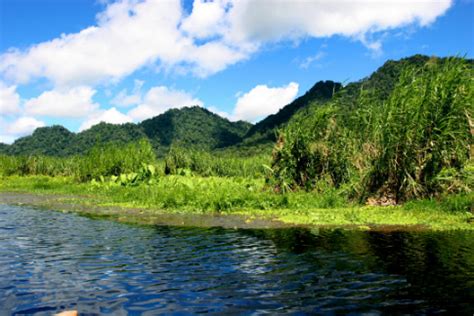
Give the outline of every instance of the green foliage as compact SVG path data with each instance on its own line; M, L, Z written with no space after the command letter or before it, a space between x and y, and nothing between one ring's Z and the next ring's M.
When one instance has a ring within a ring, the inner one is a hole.
M122 173L119 175L112 175L108 177L99 176L98 180L92 178L91 185L96 186L104 185L115 186L136 186L142 184L146 184L150 185L155 183L157 175L157 170L155 165L142 163L142 167L135 172L126 173Z
M66 148L65 150L68 155L85 154L89 152L94 146L99 146L103 144L113 143L119 146L125 145L134 142L138 142L139 140L147 138L141 127L131 123L121 124L113 124L101 122L102 123L97 124L86 130L76 134L70 148Z
M399 80L384 102L380 97L380 90L361 91L355 104L347 102L346 95L342 94L326 105L313 106L305 114L299 113L281 133L274 151L272 173L269 182L279 190L302 188L309 190L319 190L328 187L342 188L350 195L364 199L371 195L380 196L393 196L397 201L435 195L445 192L459 192L468 190L469 170L464 169L469 160L472 143L473 87L472 82L473 74L470 62L457 58L445 59L432 59L422 67L410 65L401 70Z
M154 152L151 146L147 140L143 139L138 142L126 144L121 146L117 144L113 143L102 145L97 145L90 150L87 154L82 156L62 157L34 156L14 156L0 155L0 175L6 176L15 175L36 175L59 176L69 176L74 178L79 181L88 181L92 179L100 179L100 177L117 176L128 173L136 172L142 169L144 165L154 164L156 160Z
M265 173L264 165L270 163L270 155L263 154L254 156L242 157L225 152L215 153L211 153L200 150L185 149L177 146L172 146L165 158L165 174L182 175L189 175L194 174L202 176L240 177L255 178L262 178Z
M156 158L153 150L148 140L144 139L136 143L130 143L124 146L118 146L113 143L93 147L91 151L83 158L77 158L78 172L78 176L81 181L87 181L93 179L99 179L100 177L117 176L138 171L142 166L155 163Z
M139 124L116 124L100 123L86 130L76 134L70 132L62 126L55 126L39 128L31 135L18 139L11 145L0 144L0 153L15 155L72 156L79 154L86 154L96 145L111 143L121 145L147 138L160 156L164 156L171 144L203 150L209 150L226 147L240 142L252 124L243 121L231 122L203 108L196 106L187 108L170 110L151 119L146 120Z
M17 175L23 176L30 175L66 176L72 176L76 174L78 169L77 166L76 159L59 157L37 156L20 156L0 155L0 175L4 176Z
M105 123L102 122L84 131L77 134L71 132L61 126L56 126L37 128L32 135L20 138L11 145L2 146L0 153L13 155L36 156L53 156L60 157L71 156L79 154L85 154L90 151L92 147L102 145L100 144L114 143L117 145L124 145L131 142L135 142L147 137L139 126L130 123L118 125Z
M276 220L298 225L337 226L352 229L377 229L377 225L382 225L382 229L426 229L447 230L460 229L473 230L474 226L470 221L473 217L471 212L465 212L465 205L473 201L472 195L448 196L450 207L445 201L427 200L409 202L403 206L381 207L348 205L336 189L323 194L302 191L278 194L266 189L263 180L238 178L210 177L191 177L175 176L157 177L154 183L127 186L107 183L92 185L88 183L74 183L71 178L59 177L35 176L23 177L0 177L0 192L31 192L45 196L44 198L22 194L18 197L27 203L36 203L54 209L68 209L74 212L87 213L96 216L106 215L124 221L153 224L157 218L161 221L167 220L167 213L191 214L216 213L242 215L247 217L247 224L257 219L256 225L260 225L258 219ZM195 218L194 225L202 225L202 218L189 216L188 220Z
M237 177L230 178L169 175L165 177L155 177L153 184L143 185L121 185L105 181L101 183L96 181L90 188L90 192L96 194L105 194L111 198L113 202L122 202L160 209L173 209L183 211L218 212L225 212L249 209L266 210L288 208L296 209L300 208L305 209L310 207L331 208L346 205L345 201L336 196L318 196L302 192L282 195L266 190L262 179L253 179Z
M169 147L173 145L189 148L204 150L210 150L228 146L239 143L252 124L243 121L235 122L231 122L199 106L194 106L181 109L172 109L156 117L143 121L140 125L158 153L160 155L164 155Z
M246 136L245 143L250 143L253 145L270 141L275 141L276 129L281 127L289 121L292 116L300 110L306 107L311 103L318 102L322 104L326 102L332 98L334 94L342 88L342 84L332 81L319 81L309 90L302 96L296 99L291 103L281 109L278 113L270 115L253 126L251 127Z
M54 125L55 126L37 128L32 135L21 138L17 140L4 151L5 153L13 155L35 155L58 156L63 156L67 155L66 149L71 147L75 135L62 126Z

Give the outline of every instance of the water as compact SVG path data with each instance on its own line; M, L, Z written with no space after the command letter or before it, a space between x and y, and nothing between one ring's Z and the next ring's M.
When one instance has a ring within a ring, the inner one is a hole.
M189 314L203 313L226 314L260 314L369 313L373 315L389 313L450 313L472 315L474 308L474 232L434 233L419 233L397 232L389 233L330 231L299 229L259 230L233 230L213 228L143 227L126 225L104 220L96 220L69 214L0 205L0 315L21 314L49 315L60 310L71 309L79 310L83 315L105 314L122 315Z

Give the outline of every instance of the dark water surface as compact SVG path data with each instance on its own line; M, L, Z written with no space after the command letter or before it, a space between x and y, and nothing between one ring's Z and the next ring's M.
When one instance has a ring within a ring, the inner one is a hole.
M200 313L228 314L337 314L358 313L381 314L422 314L443 313L472 315L474 311L474 232L398 232L386 233L289 229L267 230L233 230L212 228L140 227L55 212L0 205L0 315L32 314L47 315L66 309L77 309L84 315L104 314L119 315L192 314Z

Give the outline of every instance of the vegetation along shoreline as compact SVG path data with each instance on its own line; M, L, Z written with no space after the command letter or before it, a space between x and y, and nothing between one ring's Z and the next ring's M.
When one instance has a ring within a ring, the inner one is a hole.
M60 210L75 211L83 215L104 217L132 223L262 228L295 225L314 227L339 227L353 229L390 229L473 230L474 193L473 132L473 61L458 57L440 58L416 55L397 61L389 61L369 77L345 86L331 81L319 81L305 94L274 114L253 125L246 122L231 122L200 107L191 107L170 111L138 124L115 125L102 123L76 135L59 126L39 128L30 136L21 138L10 145L0 144L0 203L20 203Z

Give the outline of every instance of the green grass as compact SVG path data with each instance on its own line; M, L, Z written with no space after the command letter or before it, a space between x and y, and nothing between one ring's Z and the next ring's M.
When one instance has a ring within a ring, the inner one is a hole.
M327 191L324 195L305 192L295 192L279 194L266 190L263 180L240 178L198 177L172 176L161 177L152 185L141 184L133 187L108 184L92 185L88 183L74 183L71 178L63 177L31 176L27 177L11 176L0 178L0 192L26 192L44 195L68 195L68 202L94 206L116 206L146 210L140 215L146 223L147 212L152 213L156 210L189 214L237 214L247 217L250 222L257 218L275 219L288 223L300 225L345 226L358 229L365 229L375 226L391 225L404 226L408 229L418 225L420 229L446 230L457 229L474 229L474 225L467 222L472 216L471 210L474 199L473 194L451 196L438 200L427 200L413 201L402 206L378 207L354 205L349 204L335 191ZM120 208L115 211L120 216ZM135 217L133 221L141 221Z
M422 67L409 67L402 72L398 82L385 100L380 98L376 92L369 89L363 89L355 102L349 102L340 95L324 105L316 104L307 111L295 115L287 126L281 132L273 155L271 183L281 191L298 189L315 190L328 187L345 187L350 196L365 202L369 197L376 198L384 197L400 202L416 199L434 197L449 193L471 192L473 179L472 166L474 101L473 68L470 62L457 58L439 59L433 58Z

